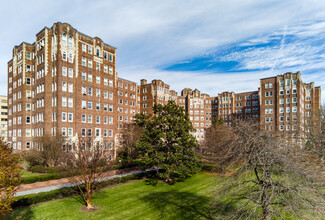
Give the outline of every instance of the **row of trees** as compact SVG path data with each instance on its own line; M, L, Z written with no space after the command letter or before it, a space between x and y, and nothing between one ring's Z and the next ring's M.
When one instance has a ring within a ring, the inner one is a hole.
M322 129L315 127L310 129L307 137L309 141L308 148L286 138L262 131L257 123L240 121L233 123L237 126L230 127L225 125L222 120L216 120L211 128L207 130L205 142L199 145L191 133L194 129L184 109L170 101L166 106L154 105L153 115L137 114L135 124L126 125L122 133L123 144L120 150L119 159L125 160L129 163L136 159L141 161L143 168L156 168L160 170L154 178L172 184L187 177L199 171L202 165L201 156L205 162L215 164L221 168L222 172L233 171L233 184L227 186L219 196L229 196L228 191L239 201L243 204L237 212L233 212L231 218L252 217L267 219L274 217L284 218L288 213L297 217L303 217L306 210L315 211L315 215L322 215L324 206L322 188L323 178L318 175L324 168L322 161L324 144L324 117L323 120ZM98 182L104 175L111 165L105 158L107 150L100 142L90 147L84 143L92 143L92 140L79 140L78 144L72 145L73 151L66 153L62 152L62 144L65 140L59 136L57 137L43 137L41 151L36 152L45 166L55 166L62 163L61 157L70 167L74 174L71 180L77 183L83 199L88 209L92 208L91 201Z

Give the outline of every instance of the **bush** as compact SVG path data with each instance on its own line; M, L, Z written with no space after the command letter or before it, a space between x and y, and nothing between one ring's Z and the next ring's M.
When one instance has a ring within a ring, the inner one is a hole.
M30 169L31 172L34 173L45 173L46 172L44 166L40 165L34 165L36 166L32 166Z
M64 167L48 167L46 170L47 173L53 173L51 174L56 173L62 173L66 172L66 168Z
M36 176L34 176L23 178L22 184L29 184L37 182L42 182L50 180L58 179L63 178L63 175L55 173L51 174L48 174Z

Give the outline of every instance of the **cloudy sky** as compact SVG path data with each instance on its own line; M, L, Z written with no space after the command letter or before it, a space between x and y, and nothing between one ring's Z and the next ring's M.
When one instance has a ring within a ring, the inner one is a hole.
M13 47L24 41L31 43L35 41L35 36L44 26L51 27L53 23L58 21L70 23L76 29L91 36L97 36L107 43L117 47L117 70L120 77L139 82L143 77L149 80L156 79L161 79L171 85L171 88L179 92L185 87L196 88L213 96L223 91L232 91L239 92L257 90L260 78L290 72L300 71L305 82L313 81L323 88L322 95L323 103L325 98L325 1L317 0L211 0L207 1L203 0L157 0L120 0L87 1L79 0L56 0L2 1L0 11L1 30L0 41L0 94L7 95L7 62L11 59Z

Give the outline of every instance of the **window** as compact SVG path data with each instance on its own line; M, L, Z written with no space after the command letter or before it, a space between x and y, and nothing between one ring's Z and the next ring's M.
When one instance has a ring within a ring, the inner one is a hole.
M284 91L282 90L280 90L279 93L280 95L284 95Z
M67 53L64 51L63 50L62 56L62 60L67 61Z
M98 62L96 62L96 70L100 70L100 63Z
M27 52L26 54L26 58L30 60L31 58L31 52Z
M73 128L68 128L68 136L71 137L73 136Z
M265 88L269 88L269 84L267 82L265 85Z
M92 74L89 73L88 76L88 81L91 82L92 82Z
M86 80L86 74L87 76L86 72L82 72L82 80Z
M109 74L113 75L113 67L109 66Z
M90 87L88 87L88 95L90 95L91 97L92 93L92 88Z
M293 97L292 100L293 103L297 103L297 97Z
M92 123L92 115L88 115L88 123Z
M68 113L68 120L69 122L73 122L73 113Z
M92 54L92 46L89 46L88 44L88 53L91 54Z
M84 137L86 136L86 130L87 129L83 128L81 130L81 136Z
M96 128L95 133L96 131L96 136L99 137L100 135L100 129L98 128Z
M62 97L62 106L65 107L67 106L67 98L66 97Z
M62 136L66 136L67 134L66 128L62 128Z
M280 107L279 110L280 113L284 113L284 108L282 107Z
M72 108L73 106L73 98L68 98L68 107Z
M96 116L96 123L99 124L100 122L100 116Z
M31 116L26 116L26 124L30 124L31 122Z
M81 121L82 123L86 123L86 115L84 114L82 114Z
M73 85L74 84L70 83L68 85L68 92L73 93Z
M292 108L292 112L297 112L297 106L293 106Z
M90 101L88 101L88 109L92 109L92 102Z
M113 80L109 80L109 87L113 87Z
M104 72L107 73L108 73L108 66L104 64Z
M104 51L104 59L107 60L107 52Z
M86 44L82 43L82 52L86 52Z
M62 76L67 76L67 67L63 66L62 69Z
M290 90L286 90L286 93L287 95L290 94Z
M66 82L62 82L62 91L66 92L67 90L67 83Z
M82 66L86 66L86 58L84 57L82 57Z
M73 69L71 68L70 67L68 73L69 71L69 78L73 78Z
M111 129L109 129L109 137L113 137L113 130Z
M99 84L100 84L100 76L96 76L96 83Z
M109 54L109 61L112 62L113 62L113 55L111 54Z
M26 85L31 85L31 78L26 78Z
M88 67L91 68L92 68L92 60L88 59Z
M67 121L67 113L66 112L62 112L62 121L65 122Z
M69 56L69 60L67 60L71 63L73 63L73 56L70 52Z
M273 88L273 83L269 83L269 88Z
M286 107L286 112L289 113L290 111L290 107Z
M89 137L93 136L92 135L92 129L88 129L88 133L87 131Z

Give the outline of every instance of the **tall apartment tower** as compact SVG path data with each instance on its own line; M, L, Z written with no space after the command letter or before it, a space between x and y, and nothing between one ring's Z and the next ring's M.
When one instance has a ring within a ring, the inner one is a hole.
M7 97L5 96L0 96L0 137L5 143L7 140L7 106Z
M304 131L307 125L311 119L314 113L318 112L321 107L321 91L320 87L315 87L314 83L303 83L302 81L300 72L295 73L287 73L273 77L260 79L260 101L261 103L260 122L262 129L289 134L292 133L296 133L297 130Z
M36 34L36 41L32 44L23 42L19 46L15 46L13 50L13 57L8 63L8 140L16 151L29 149L36 144L35 138L47 134L54 135L59 132L68 137L69 141L75 141L79 137L95 137L95 140L109 146L110 157L114 157L114 137L116 129L117 111L117 82L118 78L116 72L116 48L103 42L100 38L88 36L78 31L66 23L57 22L50 28L45 28Z
M167 104L169 100L173 100L177 103L178 99L177 92L173 91L175 90L170 90L170 85L166 84L161 80L154 80L150 83L147 82L147 80L143 79L140 82L140 111L147 114L153 114L153 106L156 104L163 104L163 105Z

